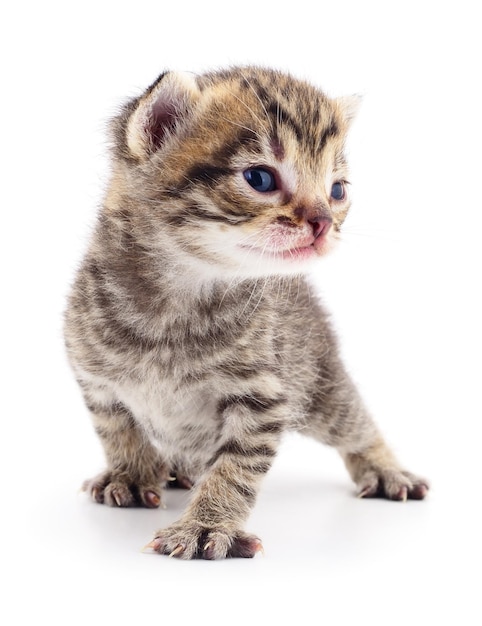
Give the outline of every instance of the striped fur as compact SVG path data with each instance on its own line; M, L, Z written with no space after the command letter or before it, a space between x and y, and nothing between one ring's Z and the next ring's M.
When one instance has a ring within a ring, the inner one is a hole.
M400 469L367 413L338 356L337 344L322 307L301 274L334 246L349 207L344 142L356 104L353 99L331 100L312 86L275 71L246 67L198 76L164 73L142 96L127 103L112 124L113 152L111 181L93 236L72 290L66 313L65 335L68 355L106 453L107 470L84 485L96 501L115 506L160 506L162 488L174 475L181 486L193 486L192 501L179 523L158 532L150 546L159 552L185 558L252 557L260 548L260 540L241 530L256 498L261 479L270 468L284 431L297 429L339 449L362 496L382 495L392 499L423 498L428 490L426 482ZM277 189L264 194L251 188L242 172L260 166L274 175ZM333 197L334 182L342 189L342 197Z

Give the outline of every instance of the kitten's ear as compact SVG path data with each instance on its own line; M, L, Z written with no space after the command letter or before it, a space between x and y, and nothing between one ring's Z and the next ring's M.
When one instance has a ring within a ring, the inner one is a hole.
M363 97L358 94L354 94L347 96L342 96L336 100L339 108L348 126L350 126L353 121L357 115L362 102Z
M179 72L169 72L160 76L157 80L138 101L137 106L127 122L126 134L127 146L132 156L142 159L147 157L158 149L179 127L186 118L200 96L200 92L193 75Z

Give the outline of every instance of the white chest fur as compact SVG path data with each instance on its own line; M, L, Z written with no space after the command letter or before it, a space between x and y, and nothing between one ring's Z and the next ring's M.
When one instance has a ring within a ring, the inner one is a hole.
M150 440L159 450L168 463L184 467L188 471L198 473L215 451L215 445L220 435L220 420L217 414L216 400L211 392L201 386L176 388L167 381L160 382L157 376L155 380L147 380L135 384L131 382L116 389L116 395L131 412Z

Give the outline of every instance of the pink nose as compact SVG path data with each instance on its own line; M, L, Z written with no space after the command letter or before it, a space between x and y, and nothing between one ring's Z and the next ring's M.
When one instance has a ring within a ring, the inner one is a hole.
M320 217L313 219L308 219L308 222L311 226L313 230L313 235L316 239L327 234L330 229L332 224L332 220L328 218L324 217Z

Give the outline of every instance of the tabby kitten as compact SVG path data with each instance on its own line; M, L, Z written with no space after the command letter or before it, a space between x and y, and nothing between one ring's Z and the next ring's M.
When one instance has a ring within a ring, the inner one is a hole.
M401 469L367 412L338 355L336 341L325 314L302 274L335 245L349 206L344 140L356 108L356 98L332 99L306 83L276 71L247 66L198 76L171 72L163 74L142 96L129 102L113 121L113 160L110 184L89 248L76 277L66 313L65 335L69 357L107 457L107 470L83 485L95 501L113 506L160 507L162 488L172 479L193 490L190 506L178 522L157 532L149 546L158 553L185 558L253 557L261 548L260 539L242 531L263 477L271 466L284 431L298 430L338 449L362 497L379 496L397 500L425 498L427 482Z

